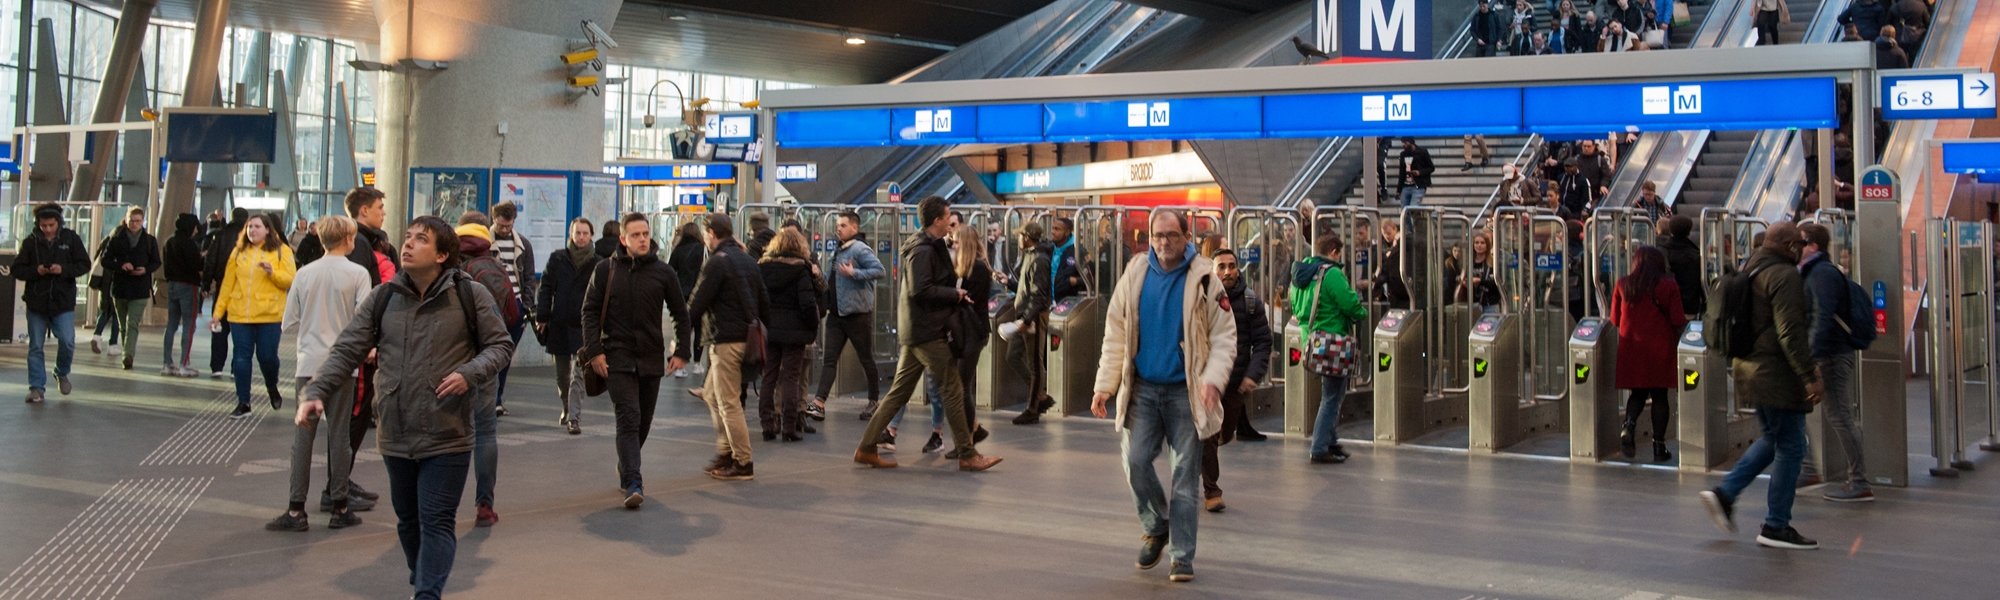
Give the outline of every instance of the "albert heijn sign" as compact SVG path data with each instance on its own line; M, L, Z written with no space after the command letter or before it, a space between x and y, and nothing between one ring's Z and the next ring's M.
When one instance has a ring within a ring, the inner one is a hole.
M1396 60L1424 60L1432 58L1432 0L1314 0L1315 46L1337 57L1336 62L1351 59Z

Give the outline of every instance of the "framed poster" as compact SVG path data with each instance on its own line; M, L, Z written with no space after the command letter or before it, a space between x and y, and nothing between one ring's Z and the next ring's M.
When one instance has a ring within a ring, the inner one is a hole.
M410 173L410 201L406 220L421 215L435 215L454 227L459 219L467 210L485 211L490 173L488 169L468 168L411 168Z
M593 225L594 230L600 227L602 223L619 218L620 213L618 176L614 174L588 171L578 171L576 181L575 205L571 211L571 217L587 217ZM604 232L598 231L600 238Z
M569 208L572 203L570 195L575 172L569 171L555 171L494 169L492 206L508 201L518 205L518 216L514 225L516 232L527 239L537 252L543 254L565 247ZM533 261L538 265L543 262L538 255Z

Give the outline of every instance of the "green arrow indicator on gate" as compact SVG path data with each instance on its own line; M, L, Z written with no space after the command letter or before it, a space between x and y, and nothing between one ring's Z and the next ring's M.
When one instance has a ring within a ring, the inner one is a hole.
M1481 378L1486 375L1488 368L1488 360L1481 358L1475 358L1473 361L1474 378Z

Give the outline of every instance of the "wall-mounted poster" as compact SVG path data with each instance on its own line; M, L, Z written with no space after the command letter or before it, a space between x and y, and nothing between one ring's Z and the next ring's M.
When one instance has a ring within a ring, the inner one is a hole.
M448 224L455 226L459 218L468 210L484 211L486 207L487 189L490 174L488 169L454 168L412 168L410 172L410 185L411 197L407 218L428 214L438 216Z
M588 218L594 225L594 229L603 223L619 218L619 189L617 176L613 174L584 171L578 171L578 178L578 206L572 211L572 215Z
M538 254L544 254L564 247L567 234L567 223L573 171L543 171L495 169L493 205L510 201L517 205L519 215L514 226L517 233L526 238ZM536 256L537 269L542 261Z

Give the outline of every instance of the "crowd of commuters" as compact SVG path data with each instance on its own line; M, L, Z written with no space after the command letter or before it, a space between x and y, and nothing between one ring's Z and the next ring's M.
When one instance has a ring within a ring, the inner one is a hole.
M1467 23L1470 57L1485 57L1503 55L1520 56L1649 50L1664 49L1668 44L1670 30L1688 22L1677 22L1676 0L1605 0L1594 7L1586 0L1581 8L1572 0L1548 1L1543 8L1546 14L1538 16L1535 6L1528 0L1516 0L1511 5L1504 2L1481 0Z

